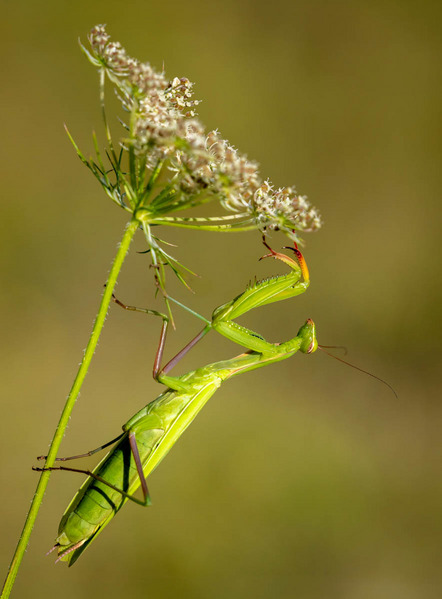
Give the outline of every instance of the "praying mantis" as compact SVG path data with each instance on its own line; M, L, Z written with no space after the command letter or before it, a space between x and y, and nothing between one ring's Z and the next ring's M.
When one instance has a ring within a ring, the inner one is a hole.
M206 323L202 331L161 369L161 363L165 342L168 320L166 315L151 310L127 306L114 297L114 301L123 308L160 316L163 320L159 345L154 364L153 374L156 380L166 386L166 390L135 414L123 427L123 433L108 443L83 455L57 459L62 461L90 455L113 444L116 444L92 472L61 466L50 468L50 470L66 470L88 474L87 478L68 506L61 520L54 549L58 551L58 559L72 565L128 500L144 506L150 505L150 498L146 480L223 382L237 375L289 358L298 351L308 354L315 352L318 346L314 321L308 319L294 338L282 343L270 343L260 335L236 323L234 319L251 310L264 305L297 296L308 289L309 275L305 261L297 246L288 248L294 250L297 260L274 250L263 240L269 251L263 258L273 257L291 268L288 274L276 276L250 284L246 290L231 301L216 308L210 321L204 319ZM212 329L236 343L246 348L245 352L233 358L209 364L180 376L168 376L168 372L204 335ZM143 500L132 496L141 485ZM33 468L41 472L46 468Z

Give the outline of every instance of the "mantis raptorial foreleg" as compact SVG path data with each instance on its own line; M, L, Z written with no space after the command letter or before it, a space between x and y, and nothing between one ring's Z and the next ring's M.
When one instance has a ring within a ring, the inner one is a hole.
M298 262L286 255L275 251L263 240L264 244L271 252L260 259L272 257L285 263L292 270L288 274L274 277L254 283L244 292L231 301L218 307L212 314L212 319L188 345L182 350L159 372L158 379L166 384L164 375L209 331L213 329L234 342L250 350L265 354L274 352L277 346L267 341L259 334L236 323L234 319L257 307L300 295L309 287L309 275L305 260L303 256L297 247L291 248L296 254Z
M264 246L271 252L260 259L272 257L285 263L292 270L288 274L274 277L251 284L248 289L233 300L218 307L213 313L212 318L200 332L162 368L160 366L164 350L168 321L167 316L153 310L126 305L114 297L114 302L125 309L160 316L163 320L163 325L154 364L153 375L158 381L176 390L186 390L186 385L175 377L165 376L212 328L232 341L250 350L265 354L271 354L280 349L280 346L267 341L259 334L236 323L234 319L257 307L294 297L306 291L309 285L309 274L304 257L297 247L291 248L296 254L298 262L286 255L275 251L269 246L263 237Z

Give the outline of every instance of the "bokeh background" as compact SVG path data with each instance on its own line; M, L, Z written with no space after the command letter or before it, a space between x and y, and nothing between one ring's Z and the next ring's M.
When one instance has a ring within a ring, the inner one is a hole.
M319 234L308 236L305 252L313 281L305 296L263 309L243 321L275 342L294 335L307 316L315 319L322 344L346 344L349 360L391 382L399 394L398 400L380 383L323 355L302 356L233 380L217 393L149 482L154 504L148 511L129 504L70 570L44 554L52 546L61 514L82 479L76 474L53 475L12 596L18 597L238 598L428 599L441 596L441 502L440 301L440 83L438 79L441 3L400 0L328 2L324 0L119 2L5 1L1 2L1 244L1 478L2 482L0 564L3 579L35 487L34 456L45 452L88 337L106 276L125 222L125 214L110 202L76 157L62 129L65 121L86 154L92 149L91 129L101 132L96 72L80 53L76 40L99 22L136 57L196 82L200 118L261 164L262 174L278 185L293 184L320 208L326 225ZM62 447L64 456L91 448L117 435L122 423L159 392L150 374L160 323L113 308ZM195 297L171 282L172 293L205 314L243 290L249 279L284 270L256 260L263 253L258 234L226 235L165 230L162 237L179 245L175 253L202 276L194 281ZM155 307L151 280L141 236L134 243L117 288L122 301ZM178 371L237 354L237 348L214 335L192 351ZM190 316L177 312L178 330L169 337L169 355L180 348L200 327ZM275 234L271 243L279 247L286 241Z

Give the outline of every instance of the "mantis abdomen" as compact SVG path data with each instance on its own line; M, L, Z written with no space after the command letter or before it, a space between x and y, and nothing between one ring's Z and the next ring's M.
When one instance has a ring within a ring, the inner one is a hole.
M216 375L205 376L205 383L191 393L168 390L142 409L123 426L124 435L92 472L103 481L90 477L84 483L67 508L60 522L57 540L60 559L73 564L85 548L114 516L128 499L120 491L130 496L137 490L141 483L130 441L130 434L134 436L145 478L154 470L219 386L221 382Z

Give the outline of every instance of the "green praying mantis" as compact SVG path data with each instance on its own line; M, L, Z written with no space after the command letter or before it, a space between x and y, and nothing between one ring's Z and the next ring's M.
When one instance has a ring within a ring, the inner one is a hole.
M206 323L202 331L162 369L161 364L167 330L168 316L152 310L127 306L114 297L114 301L123 308L160 316L163 320L159 345L154 364L153 374L156 380L166 386L166 390L135 414L123 427L123 433L108 443L86 454L58 459L67 460L90 455L111 445L117 443L92 472L61 466L50 469L87 473L87 478L67 508L61 520L55 545L52 550L57 549L58 559L72 565L128 500L144 506L151 504L146 478L155 469L221 384L234 376L289 358L298 351L308 354L315 352L318 346L314 322L309 318L294 338L282 343L270 343L260 335L238 324L233 320L241 315L260 306L297 296L308 289L309 275L305 260L296 245L293 249L297 260L274 250L263 240L269 251L263 258L272 257L286 264L291 269L288 274L276 276L250 284L246 290L231 301L218 307L213 313L211 321L204 319ZM177 377L168 375L169 370L211 329L246 348L245 352L231 359L212 363ZM143 500L132 496L141 485ZM40 471L46 468L33 468Z

